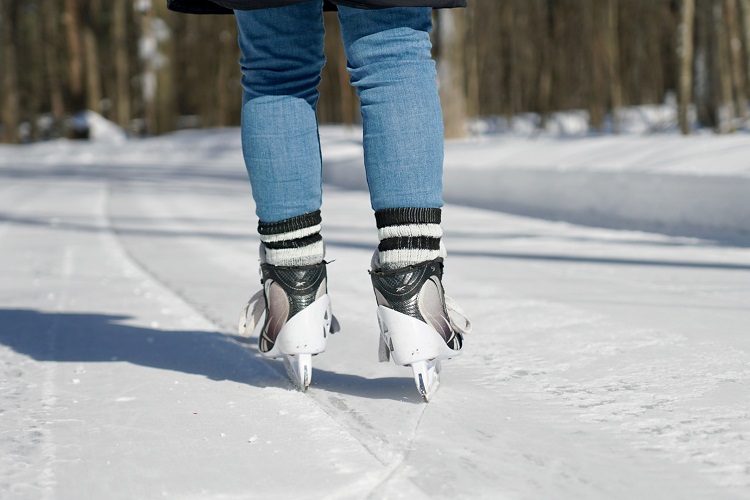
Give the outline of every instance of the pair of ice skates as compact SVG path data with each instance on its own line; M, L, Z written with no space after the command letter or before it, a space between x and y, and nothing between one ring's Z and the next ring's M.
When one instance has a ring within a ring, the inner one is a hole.
M380 270L376 252L370 273L377 303L377 315L380 328L379 358L381 362L392 360L398 365L411 367L417 389L425 401L429 401L438 388L441 360L459 356L463 343L463 335L471 330L471 325L463 312L444 292L442 284L443 261L438 259L395 270ZM258 345L261 355L268 358L283 358L289 377L303 390L307 390L312 380L312 356L325 350L328 337L340 328L331 311L331 303L327 290L326 262L312 266L282 267L261 263L261 282L264 288L253 296L241 314L238 329L240 335L249 336L258 331ZM454 317L459 318L463 324L456 324Z

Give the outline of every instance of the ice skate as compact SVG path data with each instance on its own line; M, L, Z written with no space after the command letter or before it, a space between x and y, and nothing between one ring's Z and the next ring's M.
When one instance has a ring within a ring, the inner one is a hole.
M338 330L338 324L331 312L331 304L327 289L326 263L316 265L288 267L277 266L261 263L262 289L252 297L240 315L238 330L241 336L250 336L258 330L258 347L262 356L268 358L282 358L290 378L301 390L306 391L312 380L312 356L324 352L329 334Z
M441 258L394 270L379 270L376 256L370 273L378 306L377 312L381 335L379 352L380 362L392 359L395 364L412 367L415 384L424 401L429 401L438 389L440 380L441 361L460 355L463 344L463 336L471 330L471 324L457 304L444 294L442 283L443 262ZM452 317L460 318L462 325L456 323Z

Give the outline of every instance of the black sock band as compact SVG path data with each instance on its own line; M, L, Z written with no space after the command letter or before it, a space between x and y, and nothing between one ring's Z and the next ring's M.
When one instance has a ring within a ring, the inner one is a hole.
M389 208L379 210L375 212L376 224L378 229L390 226L412 224L441 224L441 208Z
M407 266L434 259L443 256L444 252L441 246L442 231L440 227L441 217L441 208L390 208L376 211L375 216L378 229L379 243L378 249L381 268L393 269Z
M322 221L320 211L314 212L272 223L259 222L258 229L264 250L265 260L269 264L277 266L301 266L318 264L324 260L324 248L320 230Z
M320 210L284 220L278 222L268 223L258 222L258 233L261 235L272 235L292 232L298 230L322 224L322 219Z

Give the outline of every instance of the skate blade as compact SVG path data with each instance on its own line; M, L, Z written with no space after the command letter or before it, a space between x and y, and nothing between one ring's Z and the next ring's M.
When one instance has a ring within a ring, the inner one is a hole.
M304 392L309 388L312 376L312 365L311 354L297 354L295 355L285 355L283 356L285 368L290 379L298 388Z
M425 402L429 402L438 390L440 382L439 375L441 368L440 360L436 361L425 361L413 362L411 365L417 389Z

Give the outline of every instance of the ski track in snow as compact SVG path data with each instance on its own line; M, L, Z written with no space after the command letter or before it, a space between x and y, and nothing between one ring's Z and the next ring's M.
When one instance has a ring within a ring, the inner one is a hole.
M440 392L430 405L420 403L408 369L376 363L377 329L366 269L376 238L366 194L327 187L323 209L333 307L343 326L325 353L314 358L313 386L305 395L293 389L280 362L260 359L252 343L232 336L241 304L259 287L252 206L240 161L220 154L229 146L225 134L194 136L205 157L186 152L158 165L153 161L170 138L137 143L127 155L108 165L103 151L84 147L55 161L60 145L43 145L0 165L0 273L7 284L0 288L0 493L1 498L283 498L293 495L299 498L750 498L750 340L750 251L704 240L581 227L456 206L446 207L444 221L449 254L445 288L463 305L476 324L463 356L445 363ZM333 141L332 157L350 155L348 143ZM183 148L191 140L177 136L174 147Z

